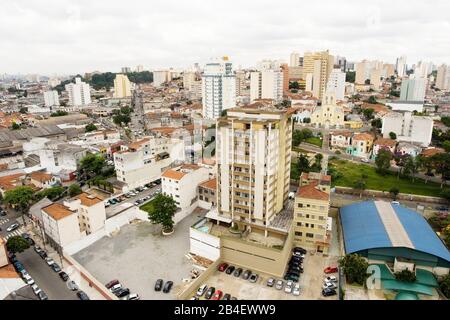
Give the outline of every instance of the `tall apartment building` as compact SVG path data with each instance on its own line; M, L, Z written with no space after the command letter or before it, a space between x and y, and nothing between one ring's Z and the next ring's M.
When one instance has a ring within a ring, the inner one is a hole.
M283 83L283 94L289 92L289 66L285 63L283 63L280 67L283 77L282 81Z
M236 70L235 76L236 74L236 95L237 97L242 96L246 94L248 94L247 85L246 72L241 70L237 71Z
M330 75L327 85L326 92L334 94L336 100L342 100L344 99L345 91L345 87L346 73L342 71L340 70L342 69L333 69L333 70Z
M161 85L170 81L170 72L167 70L156 70L154 71L153 72L153 85L156 87L160 87L163 86Z
M236 103L236 79L232 68L232 64L226 56L221 59L217 59L214 61L206 64L202 78L202 95L203 117L209 119L216 119L221 115L222 111L234 107Z
M125 74L130 73L131 73L131 68L129 67L122 67L121 69L121 73Z
M266 70L251 72L250 79L250 97L251 103L258 99L271 99L278 103L282 101L283 93L283 73L279 70Z
M137 71L135 72L143 72L144 70L144 69L143 65L137 65L135 70Z
M356 70L355 83L360 85L365 84L366 80L370 80L370 82L375 88L379 88L381 85L381 79L383 76L383 70L384 66L382 62L378 61L364 60L356 64L355 68Z
M82 234L88 235L97 231L103 228L105 224L106 218L106 213L105 206L103 200L93 195L88 194L84 192L66 201L64 201L64 205L72 211L76 212L78 215L79 227Z
M170 154L171 140L166 138L162 138L148 137L125 146L121 146L121 150L114 153L114 163L118 181L124 183L123 191L128 191L137 187L144 185L160 178L162 171L171 164Z
M419 116L415 116L410 112L399 113L393 112L384 116L382 120L382 133L384 138L389 138L389 133L392 132L396 133L398 141L402 141L414 143L419 143L423 146L428 146L431 142L433 127L433 120L431 117Z
M73 106L82 106L87 105L91 103L90 88L89 84L86 83L80 80L82 79L78 77L75 79L75 83L71 83L64 86L68 94L69 98L69 104Z
M115 79L114 82L114 97L117 98L122 98L131 97L131 83L128 78L127 75L121 74L117 74Z
M440 89L441 90L450 90L450 67L444 64L440 66L439 66L437 71L436 84L435 83L436 88Z
M327 254L331 237L330 231L331 225L328 215L330 206L330 198L331 176L318 173L303 173L300 178L299 187L295 197L293 225L294 235L294 242L296 245Z
M397 75L400 77L404 77L402 76L406 75L407 68L406 61L406 56L402 56L398 58L397 57L396 64L396 69Z
M387 63L383 65L383 77L386 78L392 78L390 77L395 76L395 65L393 64L387 64Z
M306 90L312 92L313 96L317 98L322 99L325 93L329 77L333 69L334 65L334 57L330 55L328 49L327 51L310 53L312 52L307 52L304 54L303 65L303 75L306 80Z
M228 217L250 228L255 227L263 230L282 209L288 196L290 176L292 133L292 115L290 110L239 108L229 109L226 116L217 120L216 129L216 140L218 195L218 207L219 215Z
M290 56L290 62L289 67L299 67L300 65L300 59L301 57L299 53L297 52L292 52Z
M45 91L44 94L44 102L46 107L59 106L60 104L58 94L59 93L55 90L51 90L49 91Z
M414 74L417 78L418 77L428 78L428 75L432 73L433 69L433 64L434 63L430 62L419 61L414 67Z
M425 98L426 89L427 85L427 79L424 77L419 77L414 75L409 76L409 79L403 79L402 81L400 93L400 101L423 102Z

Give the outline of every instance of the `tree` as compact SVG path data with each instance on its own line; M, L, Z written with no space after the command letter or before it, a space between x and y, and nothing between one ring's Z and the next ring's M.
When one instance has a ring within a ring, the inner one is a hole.
M362 285L364 284L368 276L367 271L369 265L365 258L357 254L348 254L339 260L339 265L342 270L346 276L347 280L350 284L355 283Z
M443 294L449 299L450 299L450 274L447 274L447 275L443 277L439 283L440 288Z
M62 196L64 194L65 190L63 187L59 186L54 186L56 187L51 187L43 190L39 192L35 195L38 200L42 199L46 197L50 199L51 200L55 200Z
M414 158L410 156L408 156L404 162L403 170L403 174L408 177L412 176L412 180L414 183L415 175L416 174L417 174L420 168L421 164L419 159L421 159L418 157Z
M390 131L389 136L392 140L396 140L397 138L397 136L395 132L391 132Z
M407 269L403 269L402 271L397 272L394 274L396 279L399 281L408 282L414 282L416 281L416 277L415 273Z
M311 165L311 170L316 172L320 172L322 169L322 165L323 155L320 153L318 153L314 156L315 160L312 166Z
M16 130L20 129L20 125L15 122L13 122L12 125L12 129L15 130Z
M450 117L448 116L443 116L442 118L441 116L441 121L445 126L450 127Z
M92 154L90 153L80 160L80 172L86 177L92 177L98 175L100 175L104 166L106 162L104 157L100 154Z
M362 112L364 116L367 120L373 119L374 117L374 109L370 108L366 108L368 109L364 109Z
M377 168L377 172L380 174L384 175L387 173L390 168L390 163L392 159L392 153L388 150L384 149L380 149L375 159L375 164Z
M377 104L378 102L375 97L376 96L370 96L367 101L367 103L372 104Z
M289 82L289 89L296 89L296 90L300 89L299 83L296 81L293 81Z
M7 241L6 246L8 251L14 254L16 253L20 253L29 248L31 246L30 245L26 239L25 239L21 236L11 236Z
M88 123L85 127L85 132L90 132L95 131L97 130L97 126L95 124L91 123L89 125Z
M392 187L389 191L389 192L392 196L394 201L395 201L400 191L397 187Z
M360 178L362 179L357 180L354 184L354 188L360 192L360 198L362 198L362 194L363 192L366 188L366 181L364 177Z
M366 79L365 82L366 85L370 85L370 79Z
M31 187L27 186L18 186L13 189L6 191L4 197L2 201L12 206L17 209L22 213L22 217L25 225L25 220L23 215L28 209L33 198L34 191Z
M441 174L441 187L442 189L444 183L448 180L450 179L450 153L439 153L441 154L436 154L431 157L432 166L435 168L436 173Z
M64 116L68 115L68 112L60 110L59 110L55 112L50 114L51 117L55 117Z
M72 184L71 184L68 189L69 196L72 197L82 193L82 190L80 186L76 183Z
M304 172L309 172L310 170L310 166L309 161L306 155L302 154L300 154L298 159L297 164L298 171L301 175Z
M354 83L355 81L356 76L356 72L354 71L348 71L346 74L346 82Z
M148 213L149 219L153 224L161 224L164 232L172 232L174 223L173 217L177 209L175 202L172 197L159 193L152 201L152 205L150 208Z
M130 116L122 114L118 114L113 116L113 121L116 125L123 126L123 125L127 126L130 121L131 123L131 119Z
M382 129L382 120L379 118L375 118L377 119L373 119L371 123L372 127L380 129L381 127Z
M445 140L442 144L443 149L444 148L446 152L450 152L450 142L449 140Z

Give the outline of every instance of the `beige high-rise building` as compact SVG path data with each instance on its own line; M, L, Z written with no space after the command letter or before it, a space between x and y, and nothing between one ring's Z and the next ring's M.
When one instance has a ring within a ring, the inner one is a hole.
M444 64L439 67L438 67L435 87L441 90L450 90L450 67L449 67Z
M293 227L294 229L294 243L299 246L309 249L327 254L331 237L330 230L331 225L328 216L330 205L330 196L331 176L318 173L303 173L300 178L299 188L295 198Z
M392 78L390 77L395 76L395 65L393 64L384 64L383 67L383 74L385 78Z
M289 67L299 67L300 65L300 54L297 52L292 52L290 56L290 62Z
M130 97L131 95L131 83L128 78L127 75L121 74L117 74L115 79L114 82L114 97L117 98L123 98Z
M277 214L283 209L288 197L290 176L292 133L292 114L290 110L242 108L228 109L226 117L218 118L216 126L217 179L218 201L218 215L245 226L245 230L254 228L267 232L267 227Z
M373 68L370 74L370 83L373 88L373 89L378 90L380 89L382 83L381 79L383 76L383 70L380 68L375 68L374 70Z
M247 93L246 75L245 71L239 70L235 72L236 76L236 96L242 96L249 93Z
M328 49L327 51L310 53L312 52L306 52L303 59L303 76L306 81L306 90L312 92L313 96L322 99L325 93L329 77L333 69L334 63L334 57L330 55Z
M358 63L357 62L355 69L356 69L355 82L357 84L365 84L366 79L370 79L369 62L370 61L364 60Z

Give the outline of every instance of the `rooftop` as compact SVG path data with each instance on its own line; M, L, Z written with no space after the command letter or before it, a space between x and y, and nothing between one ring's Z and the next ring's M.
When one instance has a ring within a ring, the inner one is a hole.
M45 212L55 220L59 220L71 215L73 213L70 209L63 205L58 203L54 203L41 209Z
M87 206L92 206L101 202L103 201L99 198L84 192L74 198L80 200L82 205Z
M302 198L309 199L328 201L330 196L329 194L318 189L317 184L318 186L318 182L311 182L310 184L298 187L297 196Z
M379 138L373 143L376 145L380 145L384 146L395 147L395 146L397 142L395 140L386 138Z
M218 179L215 178L211 179L201 183L200 186L208 189L213 189L214 191L217 187L217 180Z

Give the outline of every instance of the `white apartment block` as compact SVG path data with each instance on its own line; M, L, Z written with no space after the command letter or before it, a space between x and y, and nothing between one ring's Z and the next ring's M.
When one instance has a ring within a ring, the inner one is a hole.
M105 224L106 218L106 212L104 202L100 199L92 195L83 192L79 195L69 200L64 202L64 205L72 211L77 212L78 216L80 232L83 234L88 235L97 231L103 228Z
M131 95L131 83L126 75L121 74L117 74L115 79L114 82L114 98L123 98L130 97Z
M402 56L398 58L397 57L396 65L396 69L397 75L400 77L404 77L402 76L406 75L407 68L406 61L406 56Z
M48 142L43 144L41 149L38 150L37 154L39 155L40 161L41 166L49 172L53 174L58 174L63 171L73 172L77 170L80 161L87 153L87 149L77 146L64 143L56 142Z
M222 111L236 106L236 79L232 69L232 63L228 60L228 56L206 64L202 78L202 95L203 117L209 119L216 119L221 116Z
M333 69L329 77L326 91L329 93L333 93L337 101L338 100L344 100L345 91L346 73L341 71L340 69Z
M156 87L161 87L161 85L170 81L170 72L167 70L156 70L158 71L153 71L153 85Z
M299 67L300 65L300 57L301 57L299 53L297 52L292 52L290 56L290 62L289 67Z
M54 203L41 209L43 228L46 237L54 248L55 247L59 251L66 246L81 238L81 232L80 232L78 215L75 211L71 211L68 207L58 203Z
M60 104L59 100L58 93L56 90L53 90L49 91L45 91L44 94L44 102L46 107L59 106Z
M450 67L444 64L440 66L439 67L437 71L436 83L435 87L439 89L444 90L450 90Z
M172 197L175 201L177 207L183 210L192 206L197 200L197 189L199 184L210 178L209 177L209 171L207 168L191 164L187 164L166 170L161 176L162 186L162 193Z
M76 77L78 78L75 79L75 83L71 83L66 85L65 88L68 94L69 98L69 104L73 106L82 106L87 105L91 103L90 88L89 84L86 83L81 81L81 78Z
M283 95L283 72L276 70L263 70L261 71L251 72L250 77L250 98L251 102L260 99L271 99L278 103L282 101Z
M433 125L433 118L422 116L415 116L410 112L405 112L403 113L389 113L383 117L382 133L384 138L389 138L389 133L394 132L397 136L397 140L413 143L419 143L423 146L429 146L432 137Z
M171 164L170 154L171 146L171 139L163 138L148 137L125 146L121 146L121 150L114 154L114 163L118 180L126 184L123 190L125 192L140 186L144 185L160 178L162 171Z
M402 80L400 96L400 101L420 102L424 102L425 97L427 82L427 78L411 75L409 79L404 79Z

